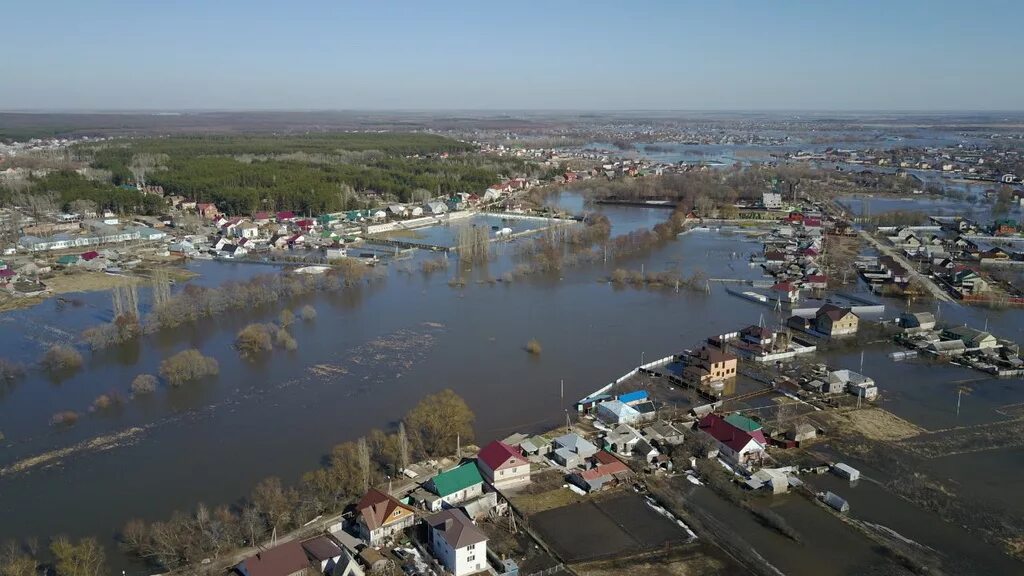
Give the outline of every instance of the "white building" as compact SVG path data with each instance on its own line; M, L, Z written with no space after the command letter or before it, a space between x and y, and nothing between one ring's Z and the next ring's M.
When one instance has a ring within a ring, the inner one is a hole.
M782 200L782 196L780 193L770 192L764 192L762 198L762 202L765 208L769 210L781 210L783 206Z
M446 509L425 519L429 528L428 542L431 553L445 568L456 576L463 576L487 570L487 539L483 532L462 512L456 509Z

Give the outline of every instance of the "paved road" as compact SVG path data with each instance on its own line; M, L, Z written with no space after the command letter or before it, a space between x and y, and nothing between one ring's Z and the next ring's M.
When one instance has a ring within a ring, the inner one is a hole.
M932 279L917 271L916 267L905 258L897 251L881 242L866 231L862 229L858 231L861 237L871 244L883 254L891 257L907 269L912 278L917 279L920 284L928 289L936 299L945 302L955 302L948 293L936 284Z

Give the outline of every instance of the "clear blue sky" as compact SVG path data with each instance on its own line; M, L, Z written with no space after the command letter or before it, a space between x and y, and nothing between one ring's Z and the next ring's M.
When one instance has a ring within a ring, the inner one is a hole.
M0 109L622 109L1019 110L1024 108L1024 51L1019 30L1024 18L1024 0L754 1L473 1L239 0L11 0L2 11L4 56L0 58Z

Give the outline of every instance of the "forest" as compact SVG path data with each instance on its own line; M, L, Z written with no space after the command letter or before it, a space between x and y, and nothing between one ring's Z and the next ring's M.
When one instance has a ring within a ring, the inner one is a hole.
M179 195L196 202L211 202L228 215L285 210L313 214L369 207L379 202L408 202L457 193L480 193L488 186L513 175L540 175L541 168L531 167L520 160L488 157L475 154L471 145L438 135L415 133L338 133L295 136L259 135L149 137L78 144L62 156L29 168L33 173L20 181L0 187L0 205L37 205L42 198L47 207L70 209L75 201L89 201L99 209L122 213L156 214L166 208L159 196L147 196L133 189L136 183L163 187L165 195Z
M319 213L366 207L368 194L403 202L424 200L428 197L463 192L477 194L506 174L521 173L527 168L522 161L488 158L471 154L472 146L455 140L429 134L367 133L342 133L307 136L210 136L137 139L122 143L80 146L74 152L93 167L110 173L112 184L141 181L163 187L166 194L179 195L200 202L213 202L226 214L250 213L260 210L290 210L302 213Z

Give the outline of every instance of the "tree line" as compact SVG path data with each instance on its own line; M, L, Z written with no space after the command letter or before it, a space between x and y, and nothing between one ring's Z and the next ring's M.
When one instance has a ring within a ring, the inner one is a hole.
M414 460L453 455L459 438L465 443L472 441L475 416L463 399L449 388L425 398L409 411L394 430L387 432L376 429L361 439L340 444L332 449L324 466L304 474L297 486L287 486L280 479L273 477L260 481L246 498L232 505L224 505L212 508L199 503L193 511L175 513L167 520L148 523L141 520L130 520L121 531L120 540L125 550L149 562L155 567L168 570L197 565L205 558L215 557L261 542L276 530L278 534L297 528L321 514L339 512L387 476L395 477Z
M435 135L410 133L350 134L304 136L213 136L140 139L118 144L80 145L75 153L92 166L109 172L115 185L144 179L147 184L162 186L167 194L178 194L197 202L213 202L227 214L243 214L263 210L287 210L314 214L366 207L352 192L381 194L386 200L411 201L422 195L450 195L458 192L479 193L504 174L523 173L528 167L522 160L488 157L472 154L472 145Z

